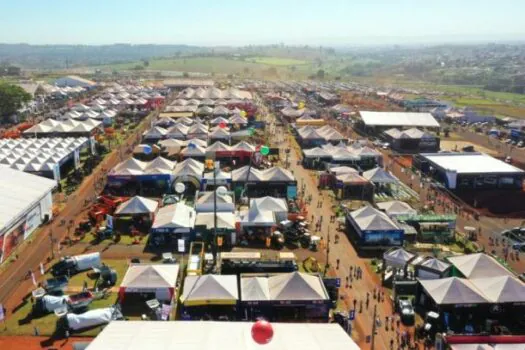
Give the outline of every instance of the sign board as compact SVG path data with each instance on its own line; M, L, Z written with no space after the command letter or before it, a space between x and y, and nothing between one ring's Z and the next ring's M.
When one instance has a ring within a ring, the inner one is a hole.
M35 229L40 225L41 221L41 212L40 205L38 205L27 214L26 217L24 227L24 240L28 238Z
M80 167L80 149L76 149L74 152L74 163L75 169L81 168Z
M185 240L183 239L178 239L178 252L180 253L184 253L185 251Z
M287 186L287 198L289 199L293 199L297 198L297 186L293 185L289 186Z
M113 216L107 214L106 217L106 227L109 229L113 229L114 225L113 227Z

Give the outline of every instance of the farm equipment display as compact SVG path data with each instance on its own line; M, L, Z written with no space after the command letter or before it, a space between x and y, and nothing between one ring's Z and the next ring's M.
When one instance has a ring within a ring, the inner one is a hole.
M89 217L92 222L99 223L105 219L106 215L112 215L120 204L124 202L129 198L125 197L117 197L106 195L104 195L97 198L97 202L92 206L88 214Z

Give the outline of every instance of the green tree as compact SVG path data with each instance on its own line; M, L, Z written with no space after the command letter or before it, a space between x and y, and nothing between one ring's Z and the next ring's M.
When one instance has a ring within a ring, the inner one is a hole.
M0 83L0 116L3 120L8 117L12 115L26 103L31 100L31 95L19 86L5 83Z
M189 73L188 72L184 72L183 75L184 78L189 78Z

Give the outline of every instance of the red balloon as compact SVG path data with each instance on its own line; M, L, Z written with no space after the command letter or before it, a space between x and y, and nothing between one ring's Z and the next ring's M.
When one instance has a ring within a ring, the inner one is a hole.
M273 328L271 324L267 321L263 320L259 320L253 324L251 331L252 337L255 342L262 345L269 343L273 337Z
M227 126L225 122L220 122L219 125L220 128L226 128L226 126Z

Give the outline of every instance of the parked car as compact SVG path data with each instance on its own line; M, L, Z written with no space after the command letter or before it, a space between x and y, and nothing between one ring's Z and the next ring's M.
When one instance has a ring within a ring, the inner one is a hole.
M409 326L414 325L415 321L415 314L414 309L410 300L405 298L399 298L398 301L398 306L399 312L401 316L401 321L404 325Z

